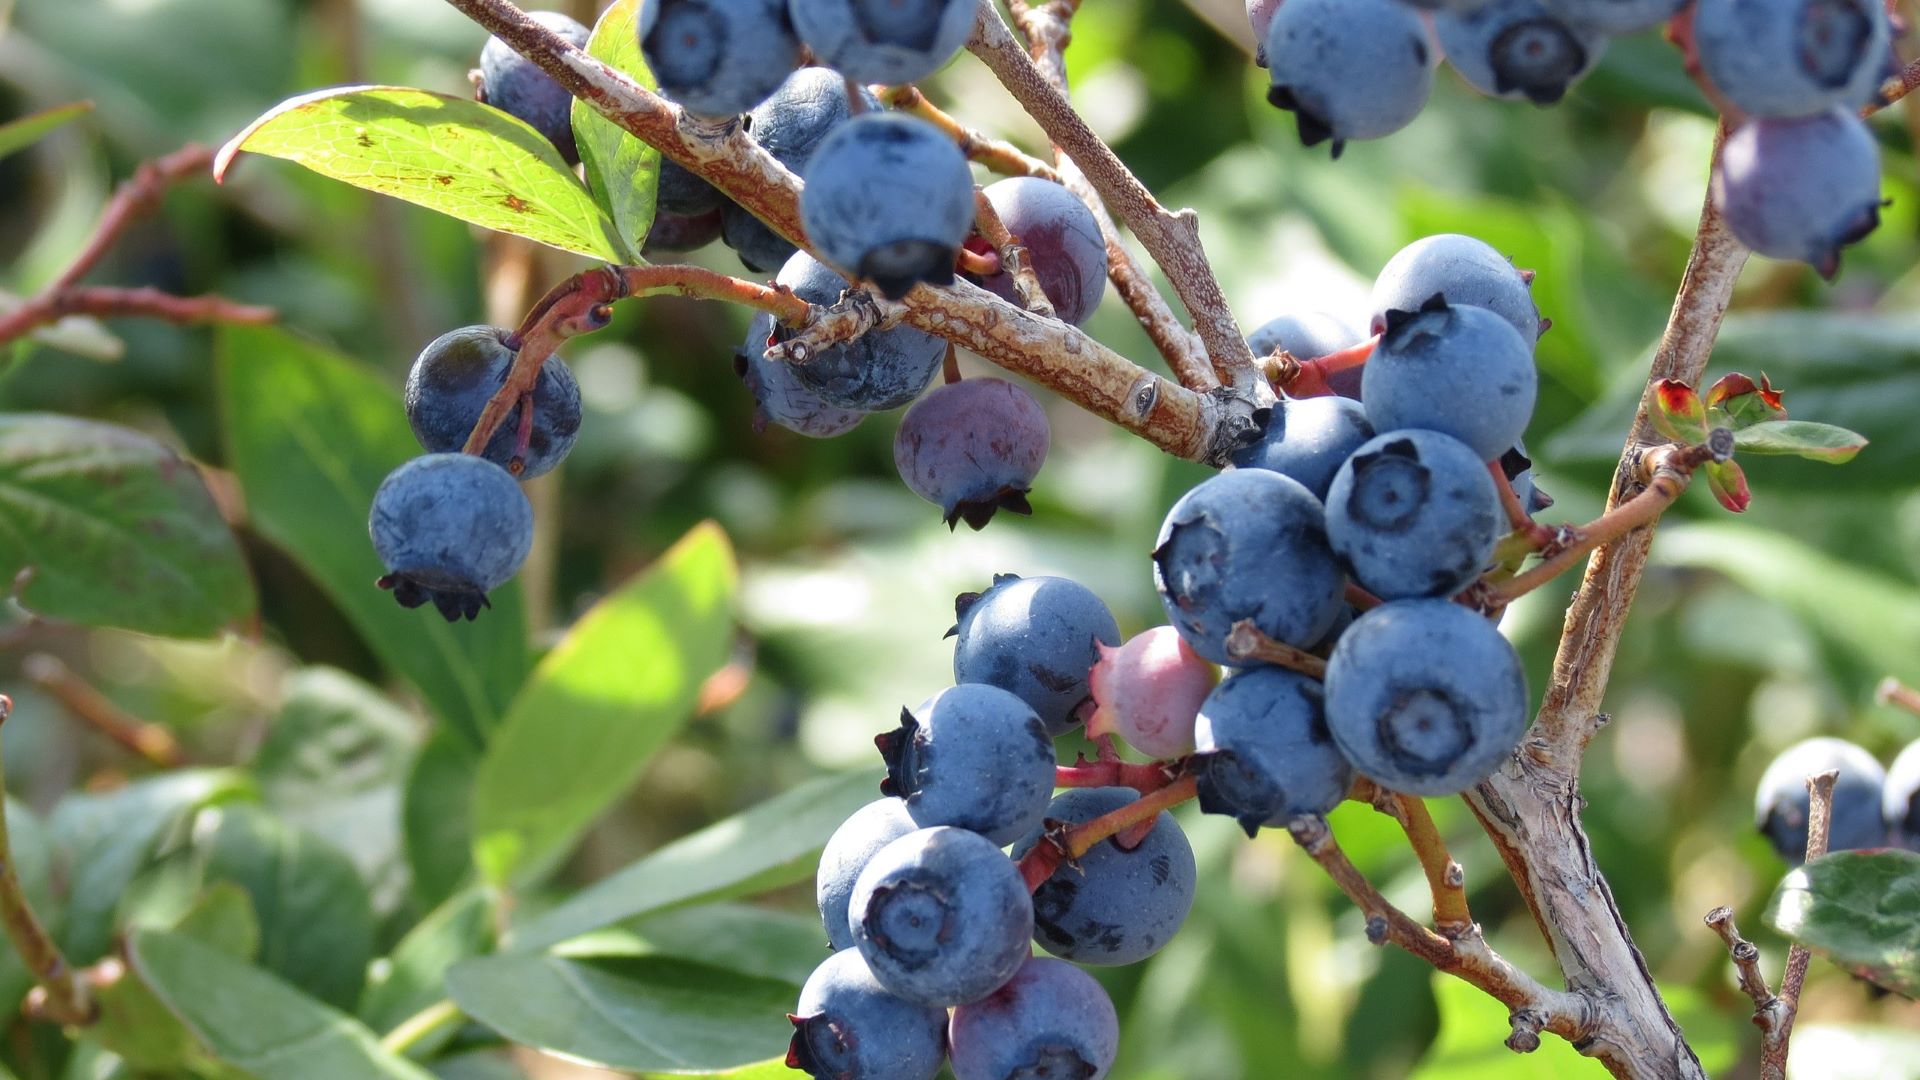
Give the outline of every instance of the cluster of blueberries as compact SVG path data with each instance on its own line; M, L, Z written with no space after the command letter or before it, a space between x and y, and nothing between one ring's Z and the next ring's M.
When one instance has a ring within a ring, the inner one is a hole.
M1809 777L1829 771L1837 771L1830 812L1829 850L1851 850L1896 846L1920 853L1920 740L1907 745L1886 769L1863 747L1835 737L1815 737L1790 746L1770 763L1756 786L1755 823L1782 859L1796 866L1804 860L1809 832L1810 795L1805 784Z
M1878 149L1857 110L1877 100L1884 80L1897 72L1890 17L1880 0L1250 0L1246 7L1260 46L1257 60L1271 72L1270 102L1295 114L1301 138L1308 146L1331 139L1336 157L1344 140L1380 138L1406 126L1419 114L1431 91L1434 69L1442 55L1473 88L1492 96L1553 103L1594 66L1610 38L1685 19L1701 70L1735 127L1725 143L1712 194L1737 239L1762 255L1808 262L1828 278L1838 271L1840 250L1875 229L1881 203Z
M1100 985L1074 965L1132 964L1158 951L1186 919L1196 890L1194 854L1177 821L1165 812L1104 839L1062 866L1029 857L1068 829L1122 809L1139 798L1132 787L1081 787L1082 768L1059 771L1053 740L1077 726L1193 776L1202 811L1231 816L1249 833L1334 809L1362 776L1392 790L1433 797L1471 788L1513 752L1525 729L1528 695L1519 658L1489 619L1453 599L1484 573L1508 524L1493 471L1515 454L1535 400L1534 338L1542 327L1525 275L1477 239L1440 235L1403 250L1377 282L1381 337L1348 393L1284 401L1234 467L1195 486L1166 515L1152 559L1167 622L1123 641L1111 612L1092 591L1066 578L1002 576L956 602L954 685L902 714L899 726L875 739L888 768L881 799L858 810L833 834L820 859L816 896L833 954L808 979L795 1012L789 1064L820 1078L933 1078L947 1058L958 1080L1104 1076L1116 1053L1116 1013ZM1324 312L1275 320L1255 333L1254 348L1312 358L1359 345L1360 335ZM1324 679L1251 658L1228 641L1243 620L1274 640L1326 659Z

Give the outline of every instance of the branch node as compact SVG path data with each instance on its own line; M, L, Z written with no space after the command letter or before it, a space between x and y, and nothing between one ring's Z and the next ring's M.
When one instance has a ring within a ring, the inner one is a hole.
M1523 1054L1531 1053L1539 1049L1541 1043L1540 1034L1547 1021L1545 1017L1533 1009L1523 1008L1513 1011L1510 1017L1511 1032L1504 1044L1511 1050Z

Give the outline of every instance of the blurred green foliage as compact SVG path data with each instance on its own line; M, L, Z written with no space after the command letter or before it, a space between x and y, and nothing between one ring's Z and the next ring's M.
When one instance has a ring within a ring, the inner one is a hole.
M819 776L872 765L871 734L948 680L952 597L1002 571L1069 574L1101 592L1130 634L1159 620L1145 553L1166 506L1203 474L1050 399L1055 448L1034 494L1036 515L953 535L893 477L886 415L831 443L751 428L751 402L730 371L745 314L672 298L622 305L612 326L568 349L589 413L565 475L532 486L542 530L522 588L497 594L488 621L454 632L373 592L363 528L366 492L410 448L392 395L418 347L446 328L484 320L489 269L526 256L457 222L256 157L225 183L186 183L120 245L95 278L276 306L285 330L226 335L133 321L65 328L61 344L20 348L0 378L0 411L62 413L131 426L203 464L232 507L260 609L213 642L174 641L7 616L0 683L17 701L5 753L15 843L31 893L61 886L60 938L79 964L101 957L119 927L139 926L134 966L201 1041L245 1069L273 1050L201 996L220 970L271 999L262 967L306 989L284 1032L321 1030L351 1075L419 1076L372 1042L441 996L432 973L489 948L501 917L467 891L470 791L476 774L510 789L513 763L482 762L474 741L504 713L529 664L516 631L523 619L537 653L700 521L715 520L739 553L742 683L655 747L632 789L598 791L561 836L598 817L558 875L519 896L510 922L538 948L615 921L592 960L468 959L459 998L478 1017L533 976L651 995L697 1017L703 1006L673 997L688 965L720 969L771 1009L807 970L810 843L870 790L870 773L792 791L768 813L668 842ZM1814 731L1849 736L1884 758L1920 734L1920 719L1871 702L1882 675L1920 681L1920 336L1912 104L1877 120L1892 207L1832 287L1802 268L1758 260L1747 270L1712 370L1771 374L1795 415L1858 429L1874 443L1845 469L1773 458L1748 464L1754 508L1736 520L1693 491L1670 514L1624 641L1583 783L1591 843L1640 945L1714 1074L1753 1068L1755 1041L1706 910L1731 903L1775 971L1785 950L1758 917L1783 868L1752 831L1750 787L1775 750ZM1437 230L1477 234L1538 272L1543 390L1529 441L1558 522L1594 515L1684 264L1705 178L1713 126L1672 49L1650 35L1618 43L1592 78L1552 111L1479 99L1449 75L1412 128L1331 161L1299 146L1240 49L1208 24L1234 25L1237 8L1096 0L1078 18L1069 62L1085 114L1167 204L1197 207L1209 253L1246 327L1289 309L1322 307L1359 318L1372 272L1406 241ZM115 181L186 140L219 143L285 97L335 83L392 83L459 95L484 34L432 0L21 0L0 7L0 123L83 98L96 109L0 164L0 291L31 293L77 251ZM1555 1043L1531 1059L1504 1052L1500 1011L1410 959L1366 946L1358 916L1281 835L1246 841L1226 822L1187 817L1205 881L1190 925L1149 963L1102 974L1123 1014L1122 1078L1564 1076L1598 1072ZM1807 1077L1883 1060L1882 1077L1920 1074L1886 1029L1920 1022L1911 1003L1878 1000L1822 965L1807 992ZM20 675L31 652L55 652L129 713L175 730L204 770L165 777L78 725ZM1552 966L1496 855L1460 804L1434 805L1496 947L1544 977ZM1385 818L1349 805L1334 823L1354 861L1411 911L1424 905L1420 873ZM1042 150L1036 131L977 64L962 57L927 89L967 122ZM112 1054L42 1033L0 1042L0 1060L23 1076L118 1076ZM456 1025L414 1042L444 1078L541 1075L489 1048L486 1028ZM1505 622L1542 686L1570 582L1522 602ZM1111 296L1088 329L1143 364L1153 350ZM370 907L273 892L303 862L302 890L357 873ZM541 252L530 293L586 264ZM16 1002L28 984L9 953L0 963L0 996ZM246 891L195 918L195 899L222 880ZM170 1070L218 1070L169 1043ZM683 906L773 889L753 907ZM737 274L731 254L714 247L695 260Z

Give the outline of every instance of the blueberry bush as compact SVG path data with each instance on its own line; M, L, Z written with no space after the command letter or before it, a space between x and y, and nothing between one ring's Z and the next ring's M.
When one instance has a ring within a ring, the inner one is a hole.
M531 13L506 0L0 0L0 567L14 583L1 619L0 1079L506 1080L612 1075L854 1080L1340 1077L1786 1076L1920 1078L1920 464L1914 160L1920 73L1904 0L766 0L586 0Z

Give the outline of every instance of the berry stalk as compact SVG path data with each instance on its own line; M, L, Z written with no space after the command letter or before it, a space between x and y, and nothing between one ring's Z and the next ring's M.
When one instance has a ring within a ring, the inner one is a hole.
M1195 797L1197 793L1197 781L1191 774L1184 776L1122 808L1078 825L1052 827L1019 863L1020 872L1030 890L1037 888L1063 864L1077 860L1102 841L1151 823L1158 813Z
M1056 766L1055 787L1063 788L1130 787L1143 794L1152 793L1171 784L1184 773L1184 760L1138 764L1119 761L1088 761L1082 754L1072 766Z
M892 109L910 114L932 123L953 138L967 157L995 173L1007 176L1031 176L1057 181L1061 178L1051 166L1004 141L991 138L965 125L930 102L918 88L910 83L897 86L870 88L877 98Z
M1251 660L1272 664L1292 670L1316 679L1325 679L1326 661L1305 651L1274 639L1259 629L1252 620L1241 620L1233 626L1226 641L1226 647L1230 657L1237 661Z
M1024 309L1049 318L1057 315L1052 303L1043 290L1030 255L1022 241L1012 234L1002 220L998 211L983 189L975 187L976 228L997 254L1001 264L1012 277L1015 292Z
M1363 366L1372 354L1381 339L1376 335L1356 345L1309 360L1302 361L1283 349L1260 359L1261 370L1276 391L1295 398L1326 396L1336 393L1327 381L1333 374Z
M66 1025L85 1025L96 1020L99 1008L84 982L79 978L29 904L15 868L5 816L0 813L0 924L37 984L28 997L25 1009L32 1014ZM13 705L10 698L0 694L0 725L7 719Z

